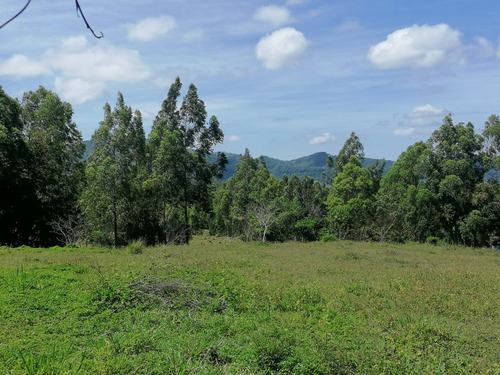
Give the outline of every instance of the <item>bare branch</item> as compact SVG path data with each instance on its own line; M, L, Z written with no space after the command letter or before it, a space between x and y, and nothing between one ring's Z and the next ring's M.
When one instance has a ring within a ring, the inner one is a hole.
M70 215L64 218L59 217L58 219L51 222L49 224L52 228L51 232L56 234L58 236L58 240L64 243L65 245L76 244L80 238L80 228L82 224L81 220L77 216Z
M29 5L31 1L32 0L28 0L28 1L22 9L15 15L3 24L0 26L0 30L2 28L9 23L15 19L21 14L22 14Z
M104 36L102 32L99 33L102 35L98 36L90 26L86 19L79 3L78 0L75 0L76 10L77 16L81 15L85 23L87 28L91 31L95 38L99 39L103 37ZM0 24L0 29L15 19L24 12L31 2L31 0L28 0L24 7L15 15L7 21L1 25Z
M87 28L91 31L95 38L99 39L103 37L104 36L102 32L100 32L101 34L100 36L96 35L94 31L90 26L86 19L82 10L79 4L78 0L75 0L77 16L78 16L78 13L80 13L85 23Z

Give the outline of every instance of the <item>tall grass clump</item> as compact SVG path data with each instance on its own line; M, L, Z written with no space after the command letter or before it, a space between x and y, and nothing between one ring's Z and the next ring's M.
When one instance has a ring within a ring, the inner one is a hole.
M128 244L127 248L131 255L132 254L136 255L138 254L142 254L144 250L145 246L145 245L144 241L139 239L134 241L129 244Z

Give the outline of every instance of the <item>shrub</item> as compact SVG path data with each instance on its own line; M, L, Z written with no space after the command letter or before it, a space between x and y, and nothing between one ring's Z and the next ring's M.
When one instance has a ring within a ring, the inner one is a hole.
M145 246L143 241L141 240L135 240L127 246L128 249L131 254L141 254L143 253L143 249Z
M427 236L426 243L427 243L431 245L437 246L438 245L440 241L439 238L433 236L429 236L428 238Z
M321 237L321 241L324 242L332 242L337 240L336 236L332 234L325 234Z

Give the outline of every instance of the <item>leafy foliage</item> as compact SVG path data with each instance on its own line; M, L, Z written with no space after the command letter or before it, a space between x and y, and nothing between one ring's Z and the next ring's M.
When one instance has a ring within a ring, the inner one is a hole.
M169 224L166 210L170 206L183 219L178 229L182 234L176 239L182 243L188 243L191 236L190 210L197 207L204 211L208 211L211 203L210 187L214 177L221 177L227 161L224 154L219 154L215 163L208 162L207 158L213 151L212 147L223 141L223 134L215 115L206 123L207 114L204 103L198 96L196 87L191 84L181 106L177 109L177 102L182 85L178 76L170 89L155 120L148 144L148 151L151 158L151 174L148 184L155 198L157 236L159 241L163 241L168 237L167 230Z
M0 222L7 221L4 228L9 228L1 234L0 243L37 245L38 246L60 244L60 240L49 223L78 214L77 201L82 188L84 166L81 160L84 148L80 133L72 119L73 112L70 104L60 100L56 94L41 87L37 91L25 93L22 102L18 103L6 96L4 92L0 90L0 141L3 145L0 149L0 157L2 161L0 168L0 178L5 179L1 189L5 189L3 197L11 202L0 210Z
M348 164L352 156L355 156L361 163L364 159L364 148L357 135L353 131L349 138L345 142L338 155L334 160L335 166L335 173L337 175L343 171L344 166Z
M89 157L86 170L87 184L86 188L82 195L81 203L86 223L86 230L91 241L116 246L125 244L136 236L135 228L140 222L140 192L141 186L139 176L145 165L145 138L140 111L133 113L132 109L125 105L123 95L118 93L117 104L112 112L109 104L104 105L104 119L92 137L95 148Z
M19 103L5 94L0 86L0 194L1 198L0 203L0 244L16 246L29 243L30 231L34 224L33 209L37 204L33 182L30 178L29 168L32 163L30 151L22 133L23 125L21 118L21 109Z
M254 159L247 149L243 156L214 153L213 148L225 137L215 116L208 118L204 102L199 98L197 89L192 83L180 103L182 84L178 77L171 86L146 139L140 113L125 105L123 96L119 93L115 109L105 104L104 119L94 134L84 163L82 137L72 121L72 108L55 94L43 88L25 94L20 104L0 91L0 191L7 199L0 202L0 222L7 230L0 235L0 244L49 245L82 242L119 246L141 240L147 245L162 243L187 244L194 234L207 230L220 236L239 237L247 241L315 241L330 233L339 239L425 242L430 236L449 243L478 247L496 245L500 240L500 185L495 177L500 165L500 121L495 114L487 120L483 135L477 134L472 124L454 123L451 116L444 117L442 124L426 142L417 142L400 155L396 163L365 159L363 144L353 131L335 158L323 152L286 162L262 156Z

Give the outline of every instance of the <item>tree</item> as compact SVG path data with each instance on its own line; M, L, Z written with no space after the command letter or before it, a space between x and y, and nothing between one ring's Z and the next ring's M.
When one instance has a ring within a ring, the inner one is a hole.
M491 157L491 165L495 168L497 177L500 170L500 118L496 115L491 115L485 123L485 127L483 131L484 142L484 146L483 150L487 156Z
M450 243L459 243L461 238L459 224L469 213L472 209L472 198L477 184L482 183L485 173L489 167L489 160L483 149L483 139L480 135L475 133L473 124L469 123L465 125L462 123L454 124L450 115L443 120L443 125L431 135L427 143L432 153L431 161L433 170L426 184L430 190L435 192L439 200L439 210L442 214L442 232Z
M328 155L326 161L326 171L322 173L322 178L325 182L327 185L331 185L335 176L334 161L334 157L333 159L332 155Z
M28 244L32 235L31 231L33 227L34 212L36 212L37 202L35 194L35 187L29 177L29 167L32 163L30 151L23 137L23 125L21 119L21 109L19 103L14 99L9 97L0 86L0 197L0 233L0 245L19 246L23 244Z
M377 207L375 227L379 235L379 240L383 241L387 237L395 241L403 241L407 240L418 241L424 241L428 236L437 234L433 230L439 227L439 214L436 206L437 196L428 188L427 183L433 174L433 167L431 163L432 152L428 145L423 142L417 142L402 153L380 182L380 188L377 194Z
M215 213L215 218L217 225L216 233L232 236L243 235L245 240L250 240L252 235L252 228L249 215L252 206L254 202L252 196L252 181L256 174L259 167L258 161L252 157L249 150L245 148L245 152L237 166L235 174L225 182L221 184L215 195L214 205Z
M368 227L371 222L374 209L373 181L368 170L363 168L359 159L354 154L343 168L342 172L336 177L333 183L332 188L327 200L327 204L329 211L329 219L334 233L340 238L346 239L361 240L366 239L368 235Z
M342 172L344 167L350 160L352 156L356 156L361 163L363 162L365 156L364 153L364 148L355 132L352 132L349 138L345 142L343 146L335 158L335 174L337 175Z
M142 117L139 111L132 112L131 107L125 105L123 95L119 93L114 111L107 102L104 107L104 119L91 138L95 149L89 156L86 171L87 185L81 199L81 203L87 227L91 240L105 244L122 245L135 237L141 237L136 228L140 210L140 202L137 198L140 194L141 185L138 179L145 164L145 137L142 122Z
M473 246L492 246L497 244L500 239L500 184L495 180L492 179L479 183L476 187L472 200L473 209L463 221L459 224L464 243Z
M489 167L489 157L483 146L483 138L475 133L473 124L453 123L451 116L446 116L440 128L435 131L426 143L418 142L401 155L381 182L381 187L377 197L377 225L383 235L390 226L392 239L424 241L428 236L437 236L445 239L451 243L460 243L466 238L467 242L478 243L482 240L475 233L483 222L477 212L471 213L474 209L474 198L477 188L482 184L485 173ZM495 118L490 118L491 130L495 125Z
M181 106L177 109L177 100L180 95L181 83L178 76L170 89L155 120L148 145L148 149L151 156L151 185L163 189L158 195L156 200L157 213L163 212L163 216L159 218L161 233L159 239L164 240L167 223L166 208L170 206L177 210L182 218L180 243L188 243L191 236L189 213L195 206L204 211L209 211L211 200L210 187L215 177L220 177L227 163L226 155L219 153L216 163L209 163L206 158L213 153L213 147L217 144L222 142L224 136L216 117L212 116L207 123L207 113L203 101L199 99L196 87L191 84Z
M81 160L85 147L83 143L81 134L72 120L73 111L70 104L63 101L54 93L41 87L37 91L25 93L21 105L22 110L23 134L30 152L31 161L29 169L29 177L33 185L38 203L33 211L35 222L32 231L32 244L47 246L59 243L57 236L53 231L50 223L69 216L78 215L78 198L81 192L84 173L84 165Z
M329 188L325 185L313 180L311 177L304 177L301 181L294 200L297 204L295 219L293 225L295 238L304 241L313 241L319 239L321 231L326 225L325 219L327 212L325 201L326 202L329 192Z
M485 123L485 127L483 131L483 136L485 140L486 151L492 155L496 156L500 155L500 120L499 116L493 114L489 117Z
M269 172L263 157L256 159L252 158L248 148L236 168L236 173L230 178L219 186L215 194L214 205L215 214L214 227L214 232L222 235L241 236L246 242L257 238L263 241L267 239L278 240L288 240L294 235L294 225L297 219L298 207L298 202L295 196L299 194L300 186L300 179L295 175L289 179L285 175L281 182Z
M280 215L282 211L276 201L268 203L262 202L257 203L252 207L251 212L251 216L256 222L262 234L261 241L264 242L266 241L266 234L270 226L274 224L278 220Z

